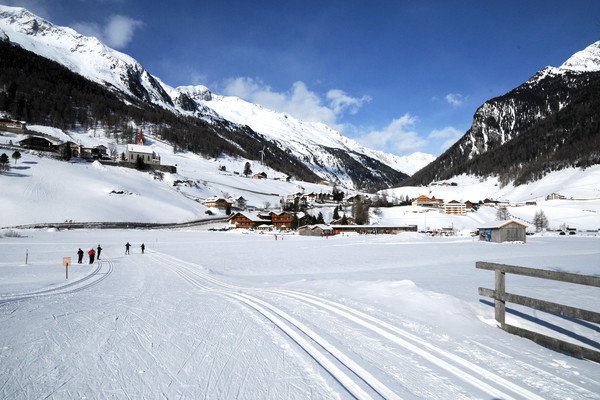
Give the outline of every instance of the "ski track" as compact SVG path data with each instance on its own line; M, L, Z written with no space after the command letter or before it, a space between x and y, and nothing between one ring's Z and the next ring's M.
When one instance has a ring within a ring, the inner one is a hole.
M111 259L104 259L99 261L98 259L96 268L89 274L76 281L68 283L47 289L23 293L4 295L0 295L0 305L3 304L27 299L60 294L72 294L96 285L103 281L105 279L113 272L114 268L113 263ZM101 272L105 268L106 272Z
M289 337L316 361L340 384L354 397L358 399L370 399L374 397L361 387L360 381L364 382L383 398L399 400L399 396L352 360L347 356L309 328L288 314L274 306L247 294L233 292L231 287L226 290L220 289L214 289L197 281L206 277L188 269L184 271L180 260L167 261L166 257L153 253L156 258L169 262L179 275L193 285L203 290L213 291L217 294L235 299L260 313L274 324ZM360 379L359 382L343 370L348 371ZM328 354L334 357L339 362L335 364L328 356ZM318 349L312 342L317 343L324 351ZM338 367L338 363L343 367Z
M273 294L291 299L335 314L363 327L376 334L410 351L449 373L495 398L514 399L513 395L532 400L543 400L543 397L523 387L460 356L439 347L405 330L351 307L306 293L288 290L274 290L254 289L228 284L213 277L200 266L163 253L153 252L154 256L178 268L177 273L196 286L206 290L233 297L253 308L279 326L268 314L277 319L269 310L282 317L312 340L317 343L341 363L348 361L352 367L345 366L361 378L361 372L367 372L348 358L341 352L299 321L268 303L241 291L251 291L258 294ZM190 273L222 289L217 289L197 282L189 274ZM392 392L393 397L388 397L387 387L377 380L385 388L382 393L369 384L384 398L400 398ZM538 374L544 375L549 379L549 373L527 363L526 368L538 370ZM569 382L571 388L581 393L589 391ZM288 331L280 326L282 330L292 338Z

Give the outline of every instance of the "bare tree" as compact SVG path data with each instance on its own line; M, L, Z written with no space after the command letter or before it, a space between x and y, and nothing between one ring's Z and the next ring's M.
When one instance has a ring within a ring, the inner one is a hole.
M502 207L498 208L496 215L497 220L506 220L510 219L510 214L506 207Z

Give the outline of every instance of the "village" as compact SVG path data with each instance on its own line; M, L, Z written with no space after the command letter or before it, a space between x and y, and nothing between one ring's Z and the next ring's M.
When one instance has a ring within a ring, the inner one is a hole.
M426 219L434 213L455 217L464 217L485 207L495 211L488 213L490 218L471 228L468 234L481 240L499 242L508 241L525 242L527 233L549 227L536 225L534 221L516 216L507 211L508 207L536 206L536 201L512 202L487 198L467 200L443 199L423 194L413 198L406 197L389 199L383 194L360 193L351 190L345 193L329 182L324 180L318 183L327 188L320 191L298 191L294 193L280 195L278 204L265 203L261 205L249 202L242 194L202 197L185 194L191 199L206 206L205 217L219 217L227 222L223 229L241 229L261 234L284 234L296 233L303 236L328 236L353 233L360 234L395 234L418 231L431 236L453 236L459 233L453 222L443 226L428 226ZM13 159L20 151L29 151L66 161L75 159L87 162L96 161L108 166L117 166L146 171L161 177L163 172L177 174L177 166L164 164L158 151L152 146L146 145L147 140L140 128L136 136L136 144L126 144L120 153L114 143L83 145L72 140L62 140L54 135L29 129L24 121L5 119L0 119L0 130L18 135L19 140L11 141L2 147L13 150ZM411 213L424 215L425 223L392 223L388 220L380 221L377 217L381 209L398 208ZM255 180L275 179L289 181L290 177L273 176L269 178L265 171L252 172L247 161L243 171L226 171L225 166L219 166L219 174L229 174ZM456 182L434 182L432 187L447 187L461 189ZM545 200L566 200L564 196L557 193L548 193ZM195 184L193 180L174 179L173 186L187 184L191 186ZM561 234L575 234L577 228L561 226ZM431 192L431 186L422 190Z

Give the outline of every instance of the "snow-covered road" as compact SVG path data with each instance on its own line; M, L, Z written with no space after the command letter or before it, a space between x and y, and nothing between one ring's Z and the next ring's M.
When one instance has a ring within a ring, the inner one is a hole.
M484 256L494 260L510 249L510 257L574 252L578 267L599 273L597 238L571 240L562 248L565 238L541 238L528 245L491 246L469 240L434 240L418 236L305 238L291 236L275 241L274 237L187 231L135 231L150 249L142 256L135 242L131 255L123 255L122 244L132 236L132 231L31 232L29 238L0 239L0 398L96 398L283 399L328 398L447 399L472 398L493 399L600 398L600 365L559 354L505 333L490 324L494 309L478 302L476 293L470 293L473 284L488 285L492 277L475 271L473 265L458 269L468 258ZM71 278L66 282L62 268L51 266L56 254L65 254L80 241L101 241L105 250L99 263L72 266ZM448 263L463 283L447 280L447 293L421 289L432 285L447 272ZM435 262L424 271L418 261L421 252ZM33 255L27 267L18 261L24 247ZM366 267L360 260L367 252L373 262ZM579 301L587 301L589 293L582 291ZM402 253L402 266L393 268ZM446 260L448 254L456 254L456 260Z

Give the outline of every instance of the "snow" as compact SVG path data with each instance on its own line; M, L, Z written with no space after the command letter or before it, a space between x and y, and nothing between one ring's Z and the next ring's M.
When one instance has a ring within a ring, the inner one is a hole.
M494 325L494 308L477 294L477 286L493 287L493 273L474 269L474 261L483 260L594 275L600 273L597 261L600 254L597 237L532 237L526 245L484 243L468 238L431 238L414 233L376 236L337 236L326 239L291 235L276 241L269 235L180 230L53 231L27 230L19 237L0 237L0 398L151 398L159 395L168 398L345 398L404 398L502 398L531 399L600 398L599 364L566 356L500 330ZM508 312L507 322L587 345L581 337L599 342L599 329L539 312L524 314ZM598 310L597 288L581 288L568 292L560 283L517 278L507 280L510 291ZM85 250L100 243L103 248L101 263L72 265L66 281L61 257L74 256L78 246ZM131 255L124 256L124 242L133 243ZM140 254L140 243L147 244L146 254ZM26 249L30 257L27 265L23 264Z
M194 115L208 121L225 119L238 124L247 125L267 138L276 141L280 147L291 151L301 159L306 158L308 166L323 178L332 180L339 179L341 184L352 187L352 181L344 171L340 171L335 158L321 147L328 147L361 153L378 160L394 169L409 174L416 172L434 159L433 155L418 153L402 157L367 148L348 138L324 124L300 121L284 113L279 113L234 97L214 95L203 85L173 88L148 73L139 62L127 55L106 46L93 37L86 37L67 27L57 26L48 21L36 16L25 9L0 5L0 28L11 41L37 54L60 63L76 73L101 84L111 86L122 92L132 94L129 88L129 75L140 76L139 82L149 94L149 101L171 111L184 115ZM199 107L200 113L190 112L165 102L162 93L167 94L175 105L180 94L185 94L194 100Z
M600 40L590 45L584 49L574 54L559 67L559 69L564 71L587 72L591 72L600 71Z

